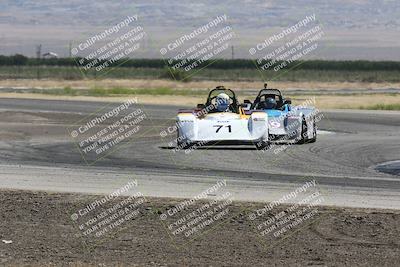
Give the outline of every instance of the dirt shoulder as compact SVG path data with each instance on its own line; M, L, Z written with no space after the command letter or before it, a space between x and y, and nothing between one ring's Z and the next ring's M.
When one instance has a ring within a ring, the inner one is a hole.
M85 101L108 102L122 102L133 97L137 97L139 102L143 104L162 105L168 105L186 107L194 107L199 103L204 103L204 97L196 96L164 95L137 95L115 96L104 96L100 97L94 96L60 96L31 93L0 93L0 98L38 99L51 100ZM317 108L322 110L331 109L352 109L369 108L374 109L373 107L377 105L400 105L400 95L380 94L371 94L367 95L315 95L295 96L287 95L291 98L294 105L300 105L304 103L311 104ZM244 94L240 96L240 100L247 99L253 99L254 95Z
M262 208L263 204L233 202L228 205L230 216L190 241L175 239L168 230L168 223L160 221L160 215L181 201L171 199L147 198L137 207L138 213L106 235L98 239L93 236L84 238L76 221L72 220L74 212L88 207L103 196L19 191L10 191L2 190L0 194L1 233L0 252L0 265L13 266L23 265L36 266L52 265L95 266L180 266L285 266L289 265L360 266L396 266L400 259L400 211L318 207L318 212L313 219L279 240L264 239L257 231L257 220L249 221L247 213ZM120 197L109 201L107 205L111 207L125 199ZM200 207L201 203L195 203L193 208Z

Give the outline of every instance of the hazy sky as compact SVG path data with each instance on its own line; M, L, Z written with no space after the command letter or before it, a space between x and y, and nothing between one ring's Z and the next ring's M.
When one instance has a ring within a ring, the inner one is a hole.
M121 21L128 16L138 15L137 25L143 26L146 35L141 48L133 53L132 57L160 57L160 49L181 36L189 33L218 16L226 14L228 18L226 25L231 26L236 36L229 41L234 47L234 57L239 58L250 58L249 49L264 40L310 15L315 14L317 23L323 27L324 35L319 41L319 49L309 58L349 59L400 60L400 15L400 1L333 0L327 1L314 0L308 1L289 0L263 1L254 0L236 1L223 0L219 1L203 0L193 2L187 1L159 1L151 0L129 1L97 1L75 0L68 1L44 0L1 0L0 5L0 54L9 54L20 53L31 56L35 55L36 46L41 43L43 52L53 51L62 56L69 56L69 43L75 45L99 33ZM232 56L230 49L220 55L228 58ZM195 43L203 37L200 36L190 41ZM287 36L283 42L293 37Z

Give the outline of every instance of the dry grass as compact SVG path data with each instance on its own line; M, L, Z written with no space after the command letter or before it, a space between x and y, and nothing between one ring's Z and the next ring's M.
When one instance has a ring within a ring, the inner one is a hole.
M139 79L131 80L115 79L93 80L47 80L21 79L13 80L9 79L7 80L0 80L0 87L7 88L37 88L41 89L52 88L59 88L70 87L76 89L87 89L95 87L110 88L114 87L135 88L156 88L165 87L175 89L211 89L218 85L223 85L228 88L237 89L261 89L264 85L258 81L252 82L237 82L215 81L200 81L183 83L175 81L156 79L149 80ZM358 82L279 82L278 81L269 83L269 87L284 89L308 89L306 90L315 89L377 89L400 88L400 83L380 83Z
M31 80L0 80L0 87L8 88L36 88L40 89L69 88L77 89L110 88L123 88L128 91L132 88L136 89L137 93L136 95L142 103L146 103L183 106L192 107L199 103L204 102L204 96L199 95L198 92L204 89L204 95L209 89L213 88L217 85L224 85L228 88L235 89L241 101L245 99L253 100L255 96L246 91L246 89L257 89L263 86L260 82L233 82L205 81L184 83L167 80L120 80L116 79L68 81L64 80ZM362 108L367 109L397 109L400 105L400 96L391 94L339 95L319 95L315 96L315 106L321 109L347 108L354 109L358 109ZM367 89L371 88L375 89L400 88L400 83L370 83L326 82L273 82L268 86L283 89L305 89L309 90L330 89L334 90L343 89ZM70 94L50 95L46 95L34 93L0 93L0 97L11 98L52 99L77 100L100 101L122 101L132 96L128 94L118 94L115 96L107 96L107 94L90 94L87 96L82 96ZM149 88L165 88L172 92L171 94L157 95L147 93L143 95L143 90ZM313 95L297 95L295 96L285 95L292 98L294 104L300 104L306 100L313 98ZM197 91L184 95L178 94L179 91L192 89ZM177 94L173 95L175 89Z
M395 105L400 105L400 95L378 94L370 95L359 95L341 96L329 95L319 96L315 96L316 106L320 109L362 109L360 108L369 109L384 109L385 106L393 105L395 108ZM306 100L310 98L310 96L304 97L295 96L292 98L294 104L300 104ZM377 108L380 104L382 108Z

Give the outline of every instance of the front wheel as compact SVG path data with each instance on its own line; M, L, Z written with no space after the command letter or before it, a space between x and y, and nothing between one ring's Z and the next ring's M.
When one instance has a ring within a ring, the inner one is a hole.
M177 144L176 148L178 149L182 149L183 150L187 149L191 147L191 144L190 143L186 141L186 139L179 135L179 130L177 133L176 145Z
M185 142L180 142L178 139L177 141L177 149L182 150L184 150L190 148L191 146L189 143Z

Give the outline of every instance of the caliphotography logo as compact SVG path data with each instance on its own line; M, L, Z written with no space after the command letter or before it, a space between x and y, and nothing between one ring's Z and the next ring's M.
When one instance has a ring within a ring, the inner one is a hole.
M73 139L84 161L88 164L92 164L101 158L115 150L122 145L127 143L136 137L140 136L144 132L142 125L148 118L144 111L138 104L138 98L131 98L120 104L114 104L106 106L99 111L76 123L77 126L67 129Z

